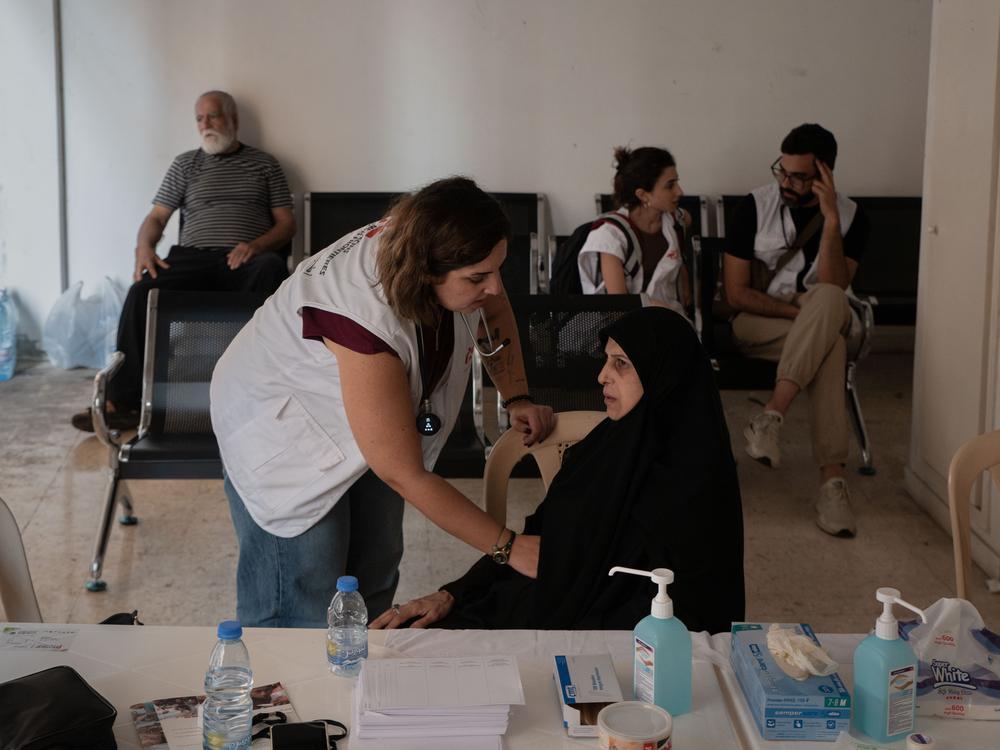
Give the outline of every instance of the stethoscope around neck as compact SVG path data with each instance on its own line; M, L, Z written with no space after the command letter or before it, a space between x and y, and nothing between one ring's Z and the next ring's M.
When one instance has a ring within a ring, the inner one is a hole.
M430 375L428 364L426 358L423 334L423 326L417 322L416 327L417 331L418 353L422 387L419 411L416 418L417 432L426 437L434 436L439 432L442 426L442 419L433 412L428 387ZM511 344L510 338L506 338L496 345L489 330L484 313L480 307L478 311L482 327L486 334L485 339L477 339L465 315L461 312L457 312L473 341L473 347L480 357L487 358L492 357Z

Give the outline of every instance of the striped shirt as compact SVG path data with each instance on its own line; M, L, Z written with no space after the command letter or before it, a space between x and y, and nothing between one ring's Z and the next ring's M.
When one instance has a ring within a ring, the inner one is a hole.
M266 233L274 224L271 208L292 207L291 193L282 169L274 157L251 146L241 144L234 153L210 155L199 149L186 152L178 156L171 165L153 202L181 212L180 244L189 247L230 248L241 242L248 242Z

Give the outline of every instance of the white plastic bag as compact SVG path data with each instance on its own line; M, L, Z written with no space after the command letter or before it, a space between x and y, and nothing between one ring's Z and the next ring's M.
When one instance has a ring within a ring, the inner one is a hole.
M900 628L918 657L917 715L959 718L1000 720L1000 636L986 629L979 613L969 601L944 597L925 609L926 625L916 621L901 623Z
M78 282L64 292L55 303L44 324L42 341L43 347L53 365L65 369L81 366L92 368L104 367L110 354L115 350L118 321L125 297L125 291L109 277L104 277L97 294L86 297L81 296L83 282Z

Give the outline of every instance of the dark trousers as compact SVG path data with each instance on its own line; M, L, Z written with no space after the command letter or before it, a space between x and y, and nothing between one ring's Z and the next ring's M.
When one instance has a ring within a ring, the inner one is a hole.
M125 356L123 365L108 384L107 397L119 410L138 410L140 406L146 325L148 292L153 288L189 291L233 291L273 293L288 275L286 258L276 252L268 252L255 256L235 270L228 269L226 259L229 249L212 249L194 248L175 245L170 250L166 260L170 268L158 268L155 280L146 274L129 288L119 320L117 347Z

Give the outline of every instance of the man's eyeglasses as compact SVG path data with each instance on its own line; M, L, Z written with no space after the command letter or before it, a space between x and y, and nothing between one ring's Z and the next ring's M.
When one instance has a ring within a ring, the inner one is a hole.
M810 182L814 180L819 176L817 172L808 175L800 172L787 172L780 164L781 156L772 163L770 169L772 174L778 183L781 184L787 179L792 186L800 189Z

